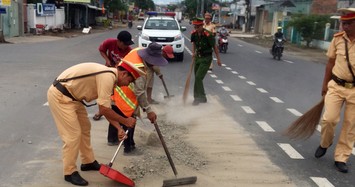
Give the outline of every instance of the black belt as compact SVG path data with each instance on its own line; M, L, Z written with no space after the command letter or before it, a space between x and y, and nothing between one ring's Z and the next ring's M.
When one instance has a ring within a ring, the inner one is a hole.
M208 53L197 53L197 57L207 57L212 55L212 52Z
M332 73L331 79L332 77L332 81L333 79L337 84L342 86L346 88L351 88L355 87L355 82L347 82L347 81L340 78L333 74Z
M64 95L70 98L74 101L76 101L80 102L87 107L93 106L97 104L95 103L96 104L91 104L89 105L83 102L84 101L79 101L72 96L65 86L62 85L58 80L54 80L53 85L55 87Z

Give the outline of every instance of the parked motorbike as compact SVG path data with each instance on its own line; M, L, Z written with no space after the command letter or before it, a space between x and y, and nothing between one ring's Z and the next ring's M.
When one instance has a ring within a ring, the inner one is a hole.
M274 59L280 60L281 59L284 47L284 40L282 38L278 38L277 40L276 38L274 50L271 49L271 53Z
M220 54L221 53L226 53L228 48L228 37L227 39L228 33L225 34L220 34L219 37L218 41L219 47Z

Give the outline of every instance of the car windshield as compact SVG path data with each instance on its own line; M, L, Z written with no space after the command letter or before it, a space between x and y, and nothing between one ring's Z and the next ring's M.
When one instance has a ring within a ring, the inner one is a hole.
M164 20L148 19L146 23L144 28L146 29L163 30L177 30L179 29L176 21L174 20Z

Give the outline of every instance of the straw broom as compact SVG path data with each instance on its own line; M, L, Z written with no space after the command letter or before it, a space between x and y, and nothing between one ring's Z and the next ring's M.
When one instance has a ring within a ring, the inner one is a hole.
M292 139L307 139L311 136L312 136L315 131L317 126L319 123L323 109L324 105L324 98L322 98L322 99L319 103L314 106L304 114L301 116L296 120L287 128L283 134L291 138Z
M186 83L185 81L185 86L183 94L183 104L186 104L186 101L188 96L190 84L191 75L192 75L194 65L195 61L194 58L192 62L193 63L191 63L189 72L187 76Z

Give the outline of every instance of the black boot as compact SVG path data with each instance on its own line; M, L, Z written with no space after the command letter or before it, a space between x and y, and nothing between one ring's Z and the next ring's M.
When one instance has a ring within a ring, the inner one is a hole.
M75 185L82 186L87 186L88 184L88 182L80 176L78 172L76 171L74 172L70 175L65 175L64 177L65 181L69 182Z
M81 164L81 170L84 171L88 171L90 170L99 171L101 166L96 160L94 162L87 164Z

